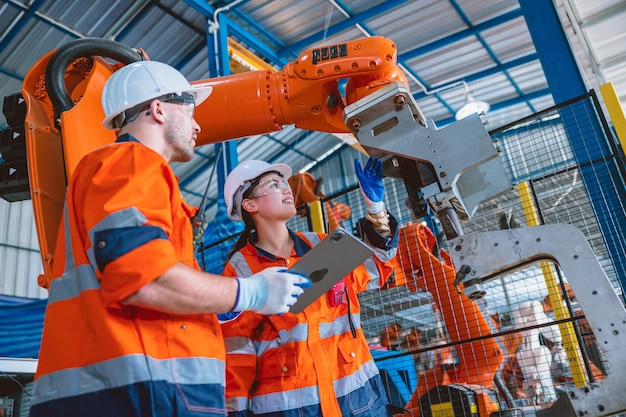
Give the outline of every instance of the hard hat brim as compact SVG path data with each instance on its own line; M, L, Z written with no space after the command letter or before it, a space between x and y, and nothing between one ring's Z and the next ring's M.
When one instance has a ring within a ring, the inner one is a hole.
M208 98L212 92L213 88L213 87L209 86L201 87L196 87L194 86L193 90L192 90L188 92L194 95L194 97L195 105L198 106Z

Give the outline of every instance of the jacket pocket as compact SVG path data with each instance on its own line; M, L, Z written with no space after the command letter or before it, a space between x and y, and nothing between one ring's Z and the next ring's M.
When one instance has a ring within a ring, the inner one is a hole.
M291 348L281 348L277 349L272 349L263 354L260 360L258 379L292 377L297 375L297 366L295 349Z
M296 360L296 349L290 346L270 349L260 356L258 364L256 380L251 392L252 394L251 409L255 415L284 415L282 411L301 407L302 401L300 397L298 371Z
M369 380L366 380L363 385L354 390L349 393L349 403L352 414L357 415L361 414L365 416L369 416L373 405L376 404L379 397L372 387Z
M338 347L341 356L344 360L344 369L348 383L348 388L347 401L352 416L361 414L365 416L370 416L369 411L373 405L377 403L379 396L371 385L369 380L363 373L361 366L363 359L359 356L363 353L359 350L360 345L352 340L346 339L339 342Z
M219 384L213 384L209 386L202 384L175 384L176 390L185 409L198 414L196 415L206 414L207 416L226 415L225 395L223 387Z

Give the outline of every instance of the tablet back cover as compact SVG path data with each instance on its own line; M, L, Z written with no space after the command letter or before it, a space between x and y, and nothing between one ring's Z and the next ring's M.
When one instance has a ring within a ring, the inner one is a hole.
M334 285L367 259L373 255L373 250L360 240L343 229L339 228L335 230L303 256L303 257L288 270L308 276L312 282L311 287L305 288L304 293L290 309L291 313L299 313L325 293Z

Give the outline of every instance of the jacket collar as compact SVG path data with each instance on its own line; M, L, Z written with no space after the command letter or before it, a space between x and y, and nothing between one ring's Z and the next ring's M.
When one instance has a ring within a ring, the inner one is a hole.
M280 258L271 253L264 250L260 248L255 245L258 240L258 236L255 230L250 236L250 238L248 242L248 246L252 252L257 254L260 258L261 257L265 258L271 261L276 261ZM294 242L294 246L295 256L301 257L311 249L311 245L303 239L296 233L290 229L288 229L290 236Z
M117 138L115 142L117 143L128 142L135 142L140 143L140 141L136 138L128 133L124 133Z

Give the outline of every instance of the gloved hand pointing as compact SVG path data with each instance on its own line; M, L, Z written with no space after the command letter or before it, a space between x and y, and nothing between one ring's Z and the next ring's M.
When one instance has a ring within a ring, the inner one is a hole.
M355 166L356 174L358 178L361 191L364 197L367 207L368 213L373 214L380 213L384 208L384 204L383 200L385 191L383 183L382 161L374 157L370 157L366 164L365 169L362 169L359 159L355 159Z
M237 278L239 285L238 296L233 311L237 311L251 310L261 314L280 314L288 312L290 307L296 302L297 297L303 293L303 288L311 287L311 281L306 277L286 271L283 267L270 267L247 278Z

